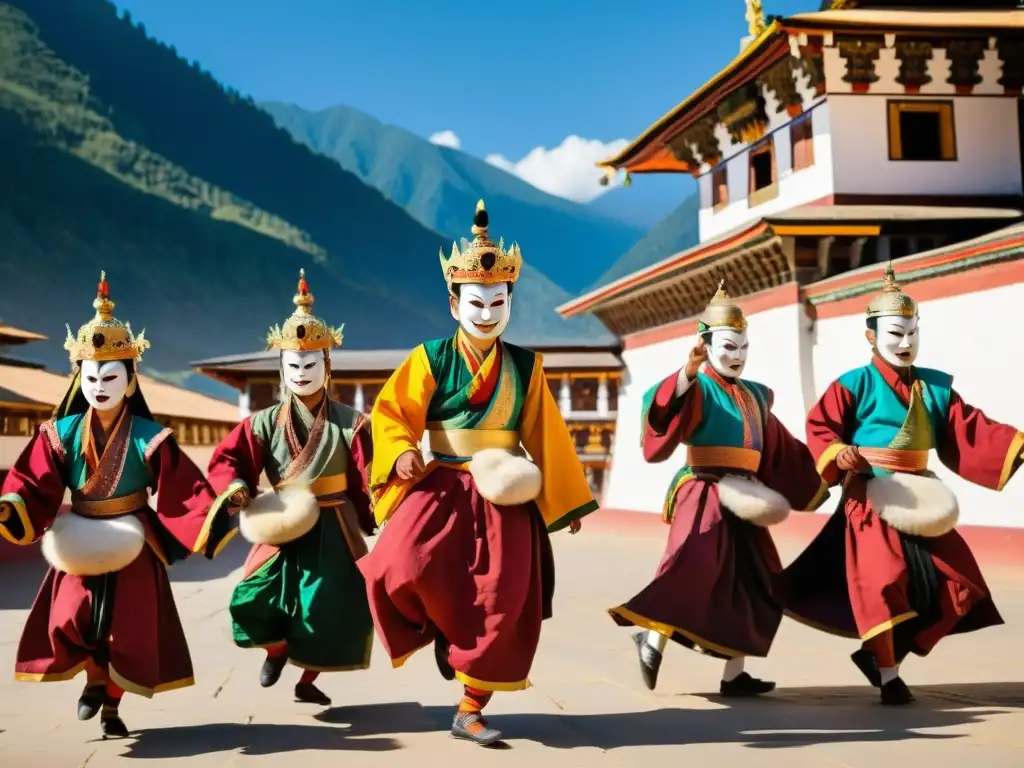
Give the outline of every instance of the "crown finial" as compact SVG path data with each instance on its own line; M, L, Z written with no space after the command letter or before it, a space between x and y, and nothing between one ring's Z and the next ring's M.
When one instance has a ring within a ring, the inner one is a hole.
M97 295L93 303L93 307L96 311L95 319L101 321L110 321L113 316L113 311L116 305L109 299L109 285L106 278L105 270L101 270L100 280L97 286Z
M96 314L89 322L79 328L77 333L72 332L70 325L67 325L67 336L64 347L69 353L71 360L76 363L85 360L107 361L118 360L131 360L140 361L144 352L151 347L143 331L136 335L132 331L129 323L120 321L113 316L115 304L110 298L110 291L105 270L101 270L100 279L97 285L96 295L92 304Z
M314 298L309 289L308 283L305 276L305 269L301 268L296 294L293 299L293 302L297 308L295 312L303 314L311 314Z
M484 200L480 199L477 204L473 220L472 233L479 239L486 238L489 221L489 216L485 206Z
M891 260L889 261L883 275L883 293L895 293L900 292L901 286L897 283Z

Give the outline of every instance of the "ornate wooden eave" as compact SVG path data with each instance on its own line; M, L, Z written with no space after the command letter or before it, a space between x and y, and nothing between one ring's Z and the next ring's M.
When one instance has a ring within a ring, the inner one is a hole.
M790 53L788 38L781 30L778 21L774 21L720 72L671 110L660 118L616 156L597 163L599 167L610 169L624 169L632 173L687 172L693 170L686 160L681 160L669 149L669 141L708 115L714 120L719 103Z
M621 336L695 316L703 309L714 294L721 279L725 279L731 295L738 298L789 282L795 278L793 265L784 252L781 239L767 223L759 222L745 230L711 243L691 249L559 307L558 312L565 317L592 311L614 334Z

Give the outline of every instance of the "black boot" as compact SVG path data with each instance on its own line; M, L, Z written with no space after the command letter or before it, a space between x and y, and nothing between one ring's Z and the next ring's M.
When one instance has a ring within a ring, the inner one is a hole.
M767 681L754 678L744 671L732 680L728 681L722 680L720 686L720 695L727 697L753 697L773 691L776 686L775 682Z
M331 704L331 699L324 693L312 682L299 682L295 687L294 692L296 701L303 703L307 703L328 706Z
M272 656L268 656L261 667L259 681L261 686L266 688L271 687L277 683L288 660L287 655Z
M663 654L647 642L647 632L639 632L632 635L637 650L641 673L644 684L650 690L655 690Z
M104 702L105 688L105 684L101 683L95 683L91 684L87 683L77 703L77 716L80 721L86 721L95 717L99 712Z
M502 733L496 729L490 727L480 713L472 712L458 712L454 718L451 735L456 738L470 741L480 746L489 747L494 745L501 741Z
M435 636L434 647L434 652L436 665L443 679L450 681L455 679L455 671L448 659L450 646L446 639L439 633Z
M881 678L877 658L874 652L863 648L851 654L851 660L864 675L872 686L877 688L881 688Z
M881 686L881 704L891 706L900 706L909 704L914 701L914 697L908 686L904 682L901 678L897 677Z
M105 696L101 715L101 726L104 739L109 738L128 738L129 732L125 724L119 714L119 709L120 699L112 699L108 696Z

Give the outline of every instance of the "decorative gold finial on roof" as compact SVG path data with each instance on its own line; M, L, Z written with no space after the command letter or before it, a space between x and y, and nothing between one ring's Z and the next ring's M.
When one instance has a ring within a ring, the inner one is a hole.
M304 269L300 269L297 291L293 299L295 310L282 326L273 326L267 336L268 349L299 351L325 350L335 346L341 346L343 341L343 325L333 329L323 321L312 314L314 298L309 289Z
M767 29L767 24L761 0L746 0L746 12L745 16L748 26L749 35L754 38L760 36Z
M140 361L143 353L151 346L143 331L136 336L132 333L130 324L119 321L113 315L115 304L110 298L110 291L105 272L101 271L100 280L97 286L97 293L92 305L95 311L94 317L87 323L81 326L77 333L72 333L70 325L66 325L67 335L64 346L68 352L72 363L87 360L103 361L126 360Z
M897 316L909 318L917 315L918 310L917 305L913 298L903 292L901 286L897 283L895 274L890 260L883 274L882 288L881 293L873 298L867 307L867 317L874 317Z
M738 331L744 331L748 325L741 309L735 302L726 290L722 278L716 292L698 319L698 332L703 333L711 331L727 329Z

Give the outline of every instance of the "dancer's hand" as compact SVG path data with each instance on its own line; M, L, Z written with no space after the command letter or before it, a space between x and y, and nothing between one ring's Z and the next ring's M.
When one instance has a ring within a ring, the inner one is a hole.
M690 351L687 362L684 368L684 372L688 380L692 381L697 375L701 366L708 358L708 353L706 345L703 339L698 339L697 343Z
M233 493L229 498L228 503L231 508L243 509L247 507L251 501L249 493L245 488L240 488Z
M582 521L579 519L575 519L570 522L568 527L569 533L574 535L580 531L582 527Z
M0 523L5 523L13 516L14 512L13 505L4 501L3 503L0 503Z
M870 465L859 452L858 448L854 446L846 446L836 457L836 465L840 470L866 473L870 471Z
M425 473L425 467L422 455L418 450L408 450L399 456L395 463L394 472L400 479L410 481L417 481L423 477Z

